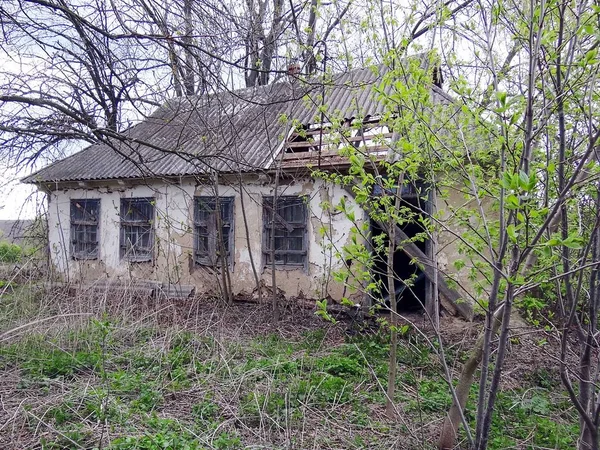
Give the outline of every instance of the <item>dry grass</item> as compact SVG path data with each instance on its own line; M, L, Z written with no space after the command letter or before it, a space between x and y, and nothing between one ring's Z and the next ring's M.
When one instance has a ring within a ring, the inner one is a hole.
M71 296L62 290L44 291L32 282L0 295L0 449L76 448L169 449L201 448L214 449L257 448L286 449L432 448L449 399L439 362L417 332L409 331L399 345L400 365L397 387L398 418L391 420L383 414L387 353L386 335L347 339L343 322L334 325L321 321L311 311L289 302L280 322L273 324L269 307L252 304L225 305L213 298L161 301L130 297L127 293ZM447 317L443 322L446 347L452 367L458 368L475 335L475 327ZM513 397L507 397L503 421L525 417L532 400L546 398L535 393L551 391L555 386L520 387ZM535 425L527 424L528 429L510 428L515 436L506 441L506 430L497 429L498 448L508 448L506 442L518 442L517 448L544 448L536 442ZM571 416L562 416L557 427L543 432L568 435L553 447L568 448L572 432ZM432 332L418 315L410 318L431 338ZM519 381L528 378L519 362ZM550 416L553 411L542 408L537 414ZM561 396L554 395L553 401L563 401ZM554 383L550 376L542 382Z

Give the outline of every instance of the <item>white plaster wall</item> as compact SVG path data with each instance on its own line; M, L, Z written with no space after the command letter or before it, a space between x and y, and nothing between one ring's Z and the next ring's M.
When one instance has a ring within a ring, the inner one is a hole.
M192 265L193 239L193 195L215 196L214 186L198 185L192 179L178 184L157 183L125 186L113 183L84 188L80 187L54 191L49 196L49 237L52 265L66 281L92 281L102 277L148 279L165 282L194 284L199 292L218 292L218 277L214 270ZM349 238L352 225L342 214L332 211L346 193L340 188L320 181L305 180L279 186L278 195L306 195L310 198L308 206L309 216L307 235L308 241L308 269L277 269L277 285L288 295L297 295L301 292L308 297L322 297L329 294L339 299L343 287L331 280L331 271L340 268L343 263L335 258L335 251L343 246ZM234 263L231 275L234 293L251 292L256 284L250 261L251 254L257 270L267 285L271 284L270 268L264 268L262 250L262 197L273 195L273 186L261 181L255 176L243 182L243 209L238 183L218 185L219 196L234 196ZM155 213L155 250L153 263L131 263L121 260L119 251L120 201L122 197L152 197L156 200ZM100 240L99 259L80 261L71 259L69 252L70 232L70 200L96 198L101 200L99 231ZM331 205L331 209L323 209L321 204L325 201ZM244 212L247 220L249 240L246 236ZM323 225L327 231L324 237L318 231ZM347 198L347 203L352 205L353 199Z

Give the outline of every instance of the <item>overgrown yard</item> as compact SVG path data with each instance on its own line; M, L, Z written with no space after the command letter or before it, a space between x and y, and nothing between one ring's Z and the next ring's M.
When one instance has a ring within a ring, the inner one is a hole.
M399 349L396 420L390 420L383 413L389 347L384 333L347 337L344 323L323 323L309 310L290 307L279 324L272 324L267 306L240 304L228 307L210 299L152 304L143 299L94 297L74 298L55 292L49 296L24 287L1 297L0 398L0 449L108 448L113 449L285 449L431 449L451 400L437 353L412 326L405 327ZM531 346L530 351L512 352L528 355L528 360L508 363L493 428L492 448L573 449L578 431L576 416L563 393L551 361L544 365L552 345L543 341L543 334L524 334L513 337L513 346ZM460 369L479 326L446 317L442 322L447 360L454 371ZM423 326L423 318L412 317Z

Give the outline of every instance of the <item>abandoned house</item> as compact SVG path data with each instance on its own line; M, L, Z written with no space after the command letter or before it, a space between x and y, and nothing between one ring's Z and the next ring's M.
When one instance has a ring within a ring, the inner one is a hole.
M344 283L334 280L331 274L348 263L334 256L349 239L353 223L333 207L344 197L350 205L355 201L345 188L311 177L311 168L343 171L349 163L339 152L339 143L329 135L330 125L318 107L325 103L342 125L351 128L346 140L374 156L384 158L392 135L380 119L384 107L372 89L382 79L380 71L364 68L336 75L325 85L313 85L289 79L270 85L230 92L170 100L142 122L125 131L122 138L90 146L23 179L47 193L50 264L63 282L92 283L98 280L147 280L165 285L192 285L196 293L217 292L221 283L220 270L226 267L233 294L252 293L258 276L266 285L271 285L271 269L276 268L276 285L288 296L340 299L345 293ZM430 258L428 242L407 245L394 259L394 269L402 278L424 270L412 291L417 299L405 300L407 309L425 301L430 285L431 263L421 269L410 260ZM467 316L455 302L461 295L443 282L439 282L440 298L451 301L449 308ZM450 98L432 81L431 88L435 102L451 102ZM408 188L402 198L409 203L421 201L417 191ZM439 254L440 265L452 258L447 254ZM354 119L361 118L362 126L352 129ZM414 229L403 229L399 235L419 232Z

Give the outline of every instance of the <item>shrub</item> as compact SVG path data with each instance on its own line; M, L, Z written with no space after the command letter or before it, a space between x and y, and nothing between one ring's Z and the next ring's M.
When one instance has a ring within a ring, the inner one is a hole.
M357 360L351 358L346 356L340 356L335 354L326 356L317 361L317 366L330 375L341 377L358 376L363 374L364 370Z
M23 255L23 249L18 245L7 242L0 242L0 263L8 263L6 264L16 263L20 261Z
M41 348L37 354L30 354L30 358L21 365L25 374L35 378L48 378L69 377L78 372L86 370L94 370L100 361L101 356L100 353L79 351L73 354L59 349L45 349Z

